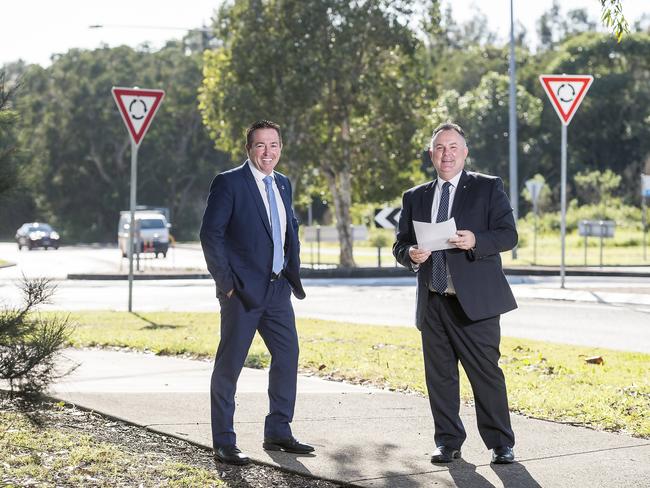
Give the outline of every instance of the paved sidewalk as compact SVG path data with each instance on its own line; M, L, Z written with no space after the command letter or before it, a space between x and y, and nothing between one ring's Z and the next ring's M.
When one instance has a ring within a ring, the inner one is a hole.
M511 465L490 465L490 452L483 447L476 429L473 408L463 407L461 414L469 436L463 448L463 459L446 466L431 465L429 460L433 446L433 428L428 402L425 398L303 376L299 378L296 416L292 425L296 437L317 447L314 455L302 456L264 451L262 447L263 421L268 408L266 371L245 369L240 377L237 397L236 428L239 446L256 461L323 478L365 487L462 487L467 488L508 487L512 488L557 487L650 487L650 440L602 432L513 415L513 425L517 438L516 453L519 462ZM53 386L49 393L56 398L205 446L211 447L208 385L212 366L211 362L94 349L65 351L67 361L81 364L73 374Z

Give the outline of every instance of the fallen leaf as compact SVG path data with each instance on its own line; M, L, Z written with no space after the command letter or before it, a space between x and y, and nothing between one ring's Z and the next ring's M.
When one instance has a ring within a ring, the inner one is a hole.
M595 356L591 357L585 358L585 362L591 364L596 364L600 365L604 364L604 359L601 357L603 356Z

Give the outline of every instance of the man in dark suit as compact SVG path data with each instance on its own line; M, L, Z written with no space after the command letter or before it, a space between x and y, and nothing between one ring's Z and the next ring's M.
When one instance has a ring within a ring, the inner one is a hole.
M299 255L298 224L292 209L292 191L289 178L273 170L281 157L282 144L280 126L264 119L251 125L246 132L246 147L248 158L241 166L217 175L212 182L200 233L201 242L208 268L215 281L221 312L221 335L211 380L211 417L213 445L217 461L233 464L246 464L250 459L238 449L233 424L236 384L255 333L259 332L271 354L268 391L270 404L264 427L264 449L304 454L314 451L313 447L299 442L293 437L290 426L294 413L299 349L293 308L290 299L292 293L301 300L305 297L299 274Z
M503 272L499 253L513 248L517 243L518 237L511 207L499 178L464 171L468 150L463 130L456 124L447 123L439 126L433 132L429 152L438 177L433 181L404 192L399 228L393 250L395 257L401 264L417 273L417 297L416 324L422 335L426 383L435 426L435 450L431 459L432 464L450 462L461 456L461 448L466 436L459 414L460 407L458 365L459 360L470 381L474 395L479 432L488 449L492 449L492 463L509 463L514 461L514 434L511 427L504 376L499 366L500 314L515 309L517 305ZM442 222L454 217L458 231L449 241L453 248L434 252L418 248L413 221Z

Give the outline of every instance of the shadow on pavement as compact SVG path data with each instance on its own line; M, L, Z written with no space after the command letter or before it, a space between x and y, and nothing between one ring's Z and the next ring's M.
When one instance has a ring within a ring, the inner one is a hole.
M476 472L477 466L467 462L461 458L449 464L449 473L455 484L459 488L494 488L496 487L480 474ZM513 485L504 485L508 487Z
M509 465L499 465L491 464L490 467L501 480L504 488L542 488L541 486L532 476L522 464L517 462Z
M131 314L137 317L141 320L149 324L149 325L142 327L143 330L151 330L172 329L176 329L184 326L169 324L159 324L154 322L140 314L136 312L131 312Z

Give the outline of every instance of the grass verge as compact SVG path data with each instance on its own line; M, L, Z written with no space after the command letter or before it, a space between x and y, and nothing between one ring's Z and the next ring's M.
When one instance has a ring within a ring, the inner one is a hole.
M504 337L501 344L501 364L507 380L510 406L512 410L533 417L588 426L599 429L624 432L637 436L650 437L650 379L647 366L650 362L650 355ZM301 347L300 368L323 377L363 384L372 384L397 390L426 393L419 332L414 328L369 326L347 323L308 319L297 319ZM213 313L173 313L81 312L72 314L71 319L79 324L72 338L72 346L118 346L152 351L158 354L213 357L219 340L219 316ZM256 336L247 360L248 367L266 367L271 359L261 339ZM460 393L465 401L472 401L472 393L464 374ZM584 360L591 356L602 356L604 364L591 364Z

